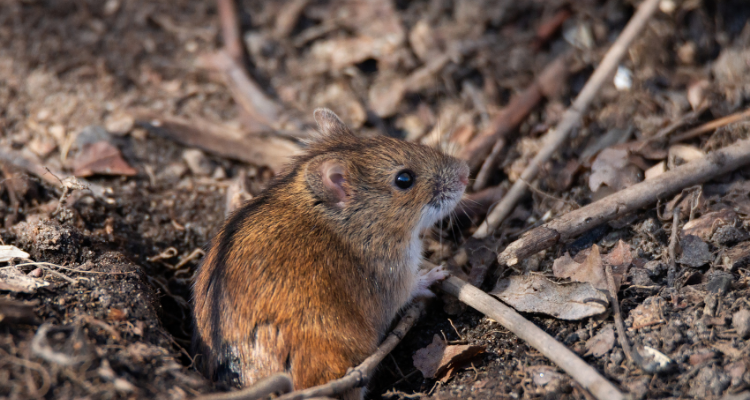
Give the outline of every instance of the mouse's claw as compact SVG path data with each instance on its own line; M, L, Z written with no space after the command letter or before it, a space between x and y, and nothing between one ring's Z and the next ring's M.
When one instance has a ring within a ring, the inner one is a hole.
M442 266L437 266L429 270L423 269L419 271L419 278L416 287L413 292L413 297L433 297L436 295L428 288L433 284L447 278L451 274Z

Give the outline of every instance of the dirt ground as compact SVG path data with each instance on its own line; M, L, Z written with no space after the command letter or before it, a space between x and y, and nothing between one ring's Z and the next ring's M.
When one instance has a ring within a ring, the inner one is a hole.
M66 0L7 0L0 2L0 122L2 151L28 155L52 172L75 173L104 190L100 197L78 189L60 205L60 187L47 175L0 163L0 237L29 256L0 266L0 397L11 399L44 398L186 398L221 390L191 367L190 283L206 244L222 223L234 183L241 182L249 196L258 194L273 176L273 168L209 149L198 153L134 115L145 110L152 116L182 118L250 136L258 132L257 122L238 103L223 76L205 65L205 56L223 47L216 1ZM268 96L283 107L283 117L268 124L288 141L296 146L309 128L314 107L327 106L365 135L386 134L458 151L478 134L559 55L571 52L566 73L512 133L487 186L510 187L539 147L543 134L557 122L634 12L635 1L351 1L240 1L247 70ZM619 343L597 345L591 340L614 326L611 313L570 322L531 312L524 315L574 351L617 386L639 398L750 398L750 300L750 168L745 168L593 230L571 243L555 246L511 268L501 267L488 276L481 288L491 291L497 279L531 272L553 277L553 264L567 253L578 261L591 254L593 244L609 255L622 239L632 256L618 294L630 344L651 347L671 359L670 366L656 373L644 371L627 360ZM492 268L495 255L529 228L640 181L659 168L666 169L750 136L750 122L737 122L672 145L658 135L673 125L668 135L746 109L750 101L750 5L745 1L664 0L621 64L618 86L608 80L572 137L546 167L535 190L483 246L491 255L481 263ZM589 395L545 357L492 320L444 295L431 303L429 311L382 364L367 398L506 399L587 399ZM484 350L444 379L425 378L414 366L414 353L432 343L435 334L455 343L479 346ZM481 213L450 227L447 221L426 238L430 261L449 260L484 217ZM673 209L679 203L682 246L673 283L668 272ZM104 171L85 159L94 148L122 155L104 158ZM12 273L26 286L3 286ZM624 152L594 159L608 149ZM652 139L648 147L626 146Z

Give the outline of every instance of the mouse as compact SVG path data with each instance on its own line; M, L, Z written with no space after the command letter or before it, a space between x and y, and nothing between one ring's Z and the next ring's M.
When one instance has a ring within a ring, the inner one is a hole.
M385 136L363 138L354 134L330 109L316 109L314 115L319 131L309 142L305 152L294 159L265 190L229 216L208 247L193 284L194 351L205 374L213 380L241 388L278 372L288 373L296 390L319 385L343 376L375 351L399 311L415 299L435 296L429 286L449 276L442 267L419 270L423 258L421 233L449 215L460 201L470 178L467 163L433 148ZM364 389L354 389L343 398L363 398Z

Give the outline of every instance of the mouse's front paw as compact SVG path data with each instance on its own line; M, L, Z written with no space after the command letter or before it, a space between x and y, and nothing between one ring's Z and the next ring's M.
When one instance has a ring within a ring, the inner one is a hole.
M413 297L432 297L436 295L428 288L434 283L445 279L449 276L449 272L445 270L443 266L438 266L428 270L419 270L419 279L415 288Z

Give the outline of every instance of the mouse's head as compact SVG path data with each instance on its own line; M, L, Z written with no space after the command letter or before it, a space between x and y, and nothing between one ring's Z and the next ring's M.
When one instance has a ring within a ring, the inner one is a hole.
M317 109L314 114L322 135L312 142L306 157L305 180L315 199L313 204L335 220L347 231L365 241L376 235L389 235L390 241L399 242L402 238L409 242L420 231L448 215L459 202L468 182L469 169L466 163L432 148L387 137L360 138L351 133L332 111L325 109Z

